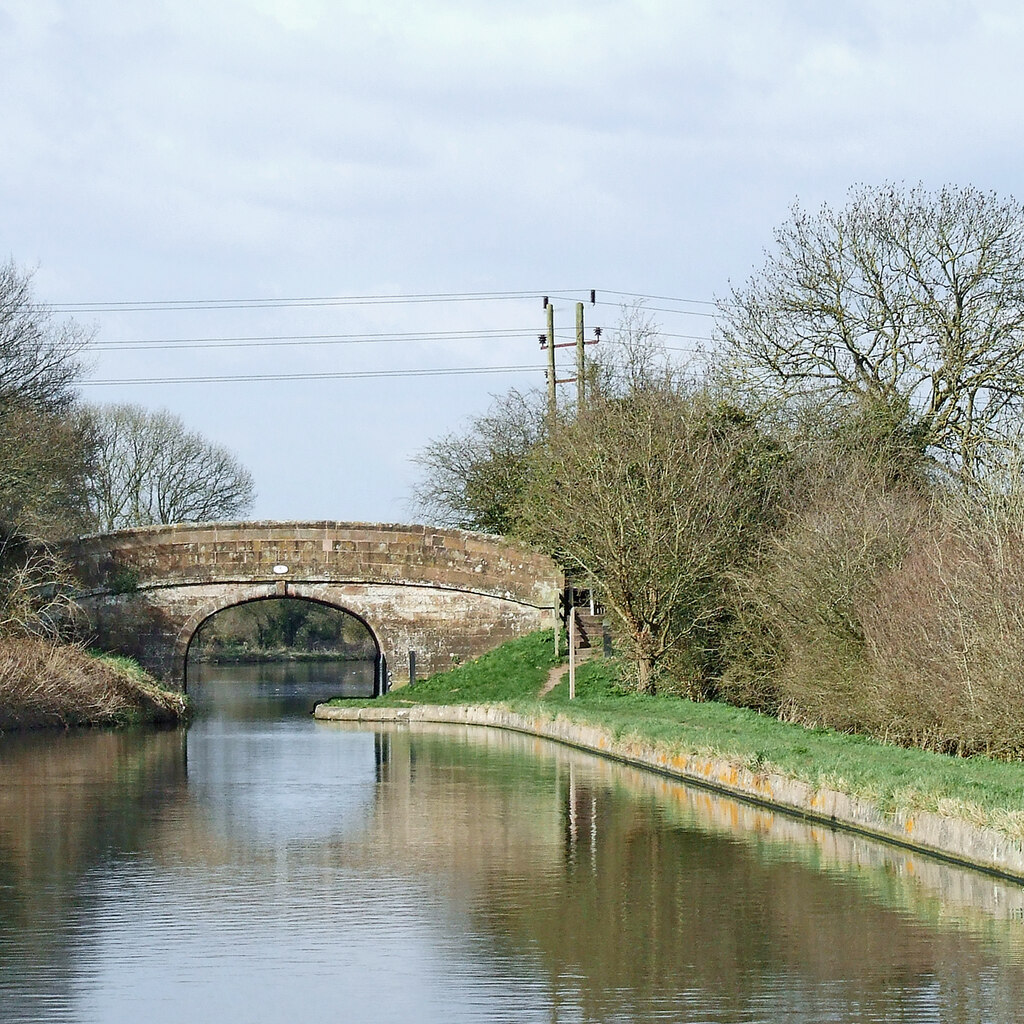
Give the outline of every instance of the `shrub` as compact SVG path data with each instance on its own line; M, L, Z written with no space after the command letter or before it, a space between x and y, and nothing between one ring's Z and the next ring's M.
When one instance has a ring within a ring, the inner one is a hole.
M924 534L916 538L911 552L899 567L885 575L861 610L880 719L875 730L892 741L963 755L982 753L1002 757L1024 757L1024 545L1019 531L1006 519L979 517L972 520L947 512Z

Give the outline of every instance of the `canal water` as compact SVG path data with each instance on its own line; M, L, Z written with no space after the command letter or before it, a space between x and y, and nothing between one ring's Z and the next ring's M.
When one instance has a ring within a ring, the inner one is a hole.
M310 719L311 704L340 685L325 668L306 665L253 676L250 669L202 667L191 685L201 714L187 731L93 732L0 737L0 1022L126 1023L201 1022L717 1022L1020 1022L1024 979L1024 895L1018 886L760 810L530 737L465 727L363 729ZM372 675L372 666L349 666L346 686L357 692Z

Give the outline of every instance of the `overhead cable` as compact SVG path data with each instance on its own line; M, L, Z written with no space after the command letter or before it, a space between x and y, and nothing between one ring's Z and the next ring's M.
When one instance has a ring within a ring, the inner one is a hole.
M124 341L102 341L91 343L90 348L95 351L117 350L240 347L268 347L315 344L370 344L482 340L491 341L535 336L535 328L521 328L510 330L484 330L347 334L278 335L188 338L170 338Z
M80 387L101 386L203 383L231 383L265 381L331 380L379 378L406 378L436 376L539 372L542 368L535 365L520 365L518 366L426 368L409 370L386 370L319 372L284 374L219 375L87 380L79 383Z
M149 300L95 300L37 305L55 313L152 312L290 308L355 305L377 305L460 302L519 301L549 296L564 301L579 301L580 297L593 294L617 296L623 299L653 300L691 305L719 306L719 301L608 289L577 289L569 288L508 291L355 294L349 295L282 297L200 298ZM598 299L595 304L618 306L622 303ZM664 312L675 313L693 312L679 309L659 309Z
M92 301L45 305L46 310L59 313L134 312L202 310L284 308L351 305L375 305L516 300L538 298L543 290L534 291L425 293L265 298L104 301ZM560 289L561 292L589 293L589 289Z

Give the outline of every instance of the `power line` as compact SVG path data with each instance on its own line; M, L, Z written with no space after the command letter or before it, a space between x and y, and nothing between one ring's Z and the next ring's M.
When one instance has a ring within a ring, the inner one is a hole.
M565 301L576 302L580 294L589 295L590 289L569 289L503 291L412 293L286 297L198 298L150 300L92 300L33 306L58 313L149 312L292 308L353 305L376 305L517 300L535 299L544 294ZM719 302L713 300L609 289L599 289L597 293L631 299L662 301L692 305L718 306ZM715 315L677 309L659 309L663 312L699 315ZM599 305L620 305L615 302L598 300Z
M543 290L536 291L423 293L265 298L178 299L117 301L89 301L42 305L38 307L58 313L141 312L233 309L261 309L353 305L375 305L518 300L538 298ZM561 289L562 292L584 292L584 289Z
M716 300L657 295L646 293L619 291L612 289L597 289L595 294L619 296L625 299L664 301L694 305L710 306L718 309L721 305L730 303L722 303ZM675 314L715 317L717 313L703 311L658 307L652 307L644 305L642 309ZM600 305L621 307L624 303L605 299L597 299L594 304ZM563 295L553 295L552 297L567 301L575 301L572 297Z
M90 346L93 351L146 351L310 346L517 340L535 333L530 328L453 331L296 334L221 336L96 342ZM269 298L185 299L84 302L48 308L61 312L178 311L218 309L277 309L319 306L370 305L536 299L539 291L513 291L409 293ZM526 367L510 367L502 369L460 368L455 370L363 371L293 374L257 374L230 376L160 377L86 382L85 386L160 383L216 382L270 380L350 379L362 376L369 377L441 375L448 372L469 373L520 372ZM708 300L605 289L604 294L640 299L704 305L716 305ZM706 311L644 306L652 312L714 318L717 314ZM708 343L714 340L704 335L659 331L663 337ZM577 290L548 290L558 301L573 301L563 293ZM612 306L617 304L604 299L596 300L596 292L589 291L596 304Z
M705 335L698 335L658 331L657 334L662 337L669 338L712 342L716 339Z
M719 314L700 310L691 310L643 305L642 312L661 312L675 315L704 317L714 319ZM593 305L607 306L621 308L622 303L598 298ZM612 291L603 293L623 296L629 298L648 298L646 296L635 293L616 292ZM717 306L717 304L709 300L669 299L669 301L689 302ZM567 302L574 301L571 297L552 293L549 298Z
M617 295L629 298L637 298L658 301L666 301L702 305L718 306L719 303L715 300L698 299L681 297L658 295L634 292L622 291L618 291L610 289L598 289L598 294L606 294Z
M717 319L718 314L710 312L694 310L674 309L653 306L643 306L641 311L648 312L661 312L675 315L705 317L706 318ZM599 299L596 304L606 306L616 306L620 304L609 301Z
M321 372L282 374L216 375L203 376L89 380L78 383L81 387L102 386L202 383L232 383L266 381L330 380L380 378L405 378L437 376L540 372L536 365L520 365L518 366L426 368L407 370L384 370Z
M92 351L166 350L212 348L285 347L311 345L413 343L516 340L537 335L534 328L431 332L401 332L354 334L272 335L183 338L164 338L140 340L94 342L89 346ZM709 336L659 331L660 337L712 342ZM556 331L558 338L573 338L570 331Z
M322 344L371 344L450 341L488 341L529 337L536 333L532 328L484 330L345 334L283 335L187 338L170 338L143 340L94 342L89 346L93 351L239 347L268 347Z

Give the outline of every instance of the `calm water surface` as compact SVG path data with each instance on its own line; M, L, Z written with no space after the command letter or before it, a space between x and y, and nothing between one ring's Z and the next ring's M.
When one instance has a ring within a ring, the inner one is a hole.
M552 1021L1020 1021L1024 976L1024 896L1020 887L796 822L527 737L467 728L361 730L309 719L311 704L340 685L327 669L298 666L253 678L250 669L204 669L192 692L203 713L188 731L126 733L92 732L0 738L0 1022L345 1021L387 1022ZM372 666L360 666L346 684L358 690Z

